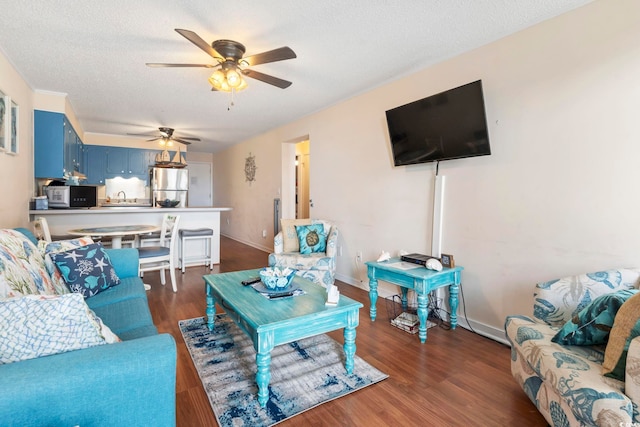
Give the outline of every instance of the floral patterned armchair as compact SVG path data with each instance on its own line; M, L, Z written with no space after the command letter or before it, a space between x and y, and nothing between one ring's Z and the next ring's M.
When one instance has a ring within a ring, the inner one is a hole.
M630 426L640 422L638 407L640 403L640 337L628 336L628 352L621 357L626 357L626 365L621 379L611 378L602 365L608 355L607 343L592 346L582 342L577 345L559 344L557 336L568 327L573 327L578 334L583 333L585 325L575 326L590 304L606 294L623 293L637 293L640 270L632 269L619 269L568 277L536 285L533 304L533 318L520 315L507 317L505 325L506 334L511 346L511 369L514 377L537 408L551 426ZM592 320L591 325L605 331L609 344L613 339L615 325L609 330ZM617 316L622 317L622 306L617 312Z
M320 220L306 219L281 219L282 229L274 238L274 253L270 254L268 260L269 266L283 268L289 267L298 270L297 274L325 287L333 284L335 280L338 228L329 222ZM319 245L320 250L302 254L300 247L301 237L296 230L296 226L301 227L310 225L321 225L322 231L320 239L324 242L324 249Z

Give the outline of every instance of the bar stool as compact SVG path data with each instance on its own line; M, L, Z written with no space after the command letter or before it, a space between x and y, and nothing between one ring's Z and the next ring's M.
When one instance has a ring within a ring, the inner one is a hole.
M186 262L207 262L211 271L213 268L213 237L214 231L209 228L200 228L198 229L183 229L179 230L179 239L180 243L179 256L179 263L182 273L185 273ZM206 246L204 256L198 256L187 258L185 254L185 250L186 242L190 240L198 240L203 239Z

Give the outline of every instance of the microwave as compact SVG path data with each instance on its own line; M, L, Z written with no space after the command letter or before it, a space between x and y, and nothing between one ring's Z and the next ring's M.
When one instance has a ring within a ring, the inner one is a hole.
M54 186L50 185L44 190L48 199L48 204L49 208L88 208L97 206L97 186L91 186L78 185L72 186Z

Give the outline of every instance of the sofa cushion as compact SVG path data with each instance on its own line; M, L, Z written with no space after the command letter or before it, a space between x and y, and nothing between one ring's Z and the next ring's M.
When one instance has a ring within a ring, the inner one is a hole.
M560 327L572 318L598 296L620 290L637 288L637 283L640 276L640 270L634 269L618 269L578 275L537 284L534 296L534 316L544 322L554 326Z
M326 253L326 243L327 237L322 224L313 224L311 225L295 226L296 232L299 242L299 250L301 254L320 253Z
M271 254L269 256L269 266L282 268L280 269L289 268L299 270L323 270L328 271L334 269L334 258L328 257L323 253L300 254L299 252L293 253Z
M65 294L70 292L62 276L51 258L50 254L66 251L94 243L90 237L82 237L76 239L64 240L49 242L43 240L38 242L38 248L43 255L46 269L52 280L56 289L56 294Z
M0 302L0 363L8 363L76 350L117 341L118 339L95 315L87 306L82 296L78 294L67 294L65 295L30 295L8 299Z
M625 289L619 291L599 296L595 299L564 325L552 339L553 342L565 345L583 345L606 344L617 313L621 306L630 298L639 291L635 289L631 290Z
M123 339L126 337L125 333L138 328L149 326L153 326L153 321L148 306L147 298L138 298L126 299L116 303L95 308L94 311L113 332Z
M0 229L0 300L12 297L35 294L56 295L56 289L45 267L43 257L36 247L25 235L18 231L9 229Z
M108 254L104 250L100 243L96 243L62 252L55 253L50 255L70 290L82 294L86 299L113 286L120 284L120 280L111 264Z
M603 376L601 366L604 356L604 348L596 346L565 346L551 342L551 338L556 334L558 329L547 324L535 321L525 316L509 316L506 321L505 328L512 349L511 354L512 362L520 366L521 371L529 373L529 378L519 382L527 384L526 392L536 405L549 405L549 402L536 402L546 397L539 394L543 381L546 386L554 389L569 404L561 406L571 408L573 418L580 420L586 425L617 425L622 416L629 421L633 419L633 403L624 393L624 382ZM556 414L560 420L563 414Z
M281 219L281 223L283 242L283 252L299 252L299 242L295 227L297 225L311 225L311 219Z
M635 337L640 336L640 294L636 294L625 302L619 310L615 319L608 343L607 343L603 365L603 371L604 375L624 381L628 350L631 342Z
M87 304L121 339L126 340L148 335L157 334L149 309L146 293L142 280L138 277L122 278L120 284L85 300Z
M121 284L117 286L109 288L109 289L91 297L86 300L87 304L94 312L97 308L134 298L141 298L146 299L146 292L142 280L138 277L121 278Z

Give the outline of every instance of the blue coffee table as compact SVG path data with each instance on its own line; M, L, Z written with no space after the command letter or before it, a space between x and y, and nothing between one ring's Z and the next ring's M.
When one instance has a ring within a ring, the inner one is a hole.
M242 285L241 281L248 278L258 276L259 269L202 276L205 282L207 307L206 312L209 331L215 327L216 302L251 339L256 351L258 401L261 407L265 407L268 400L268 387L270 380L271 351L276 346L339 329L344 329L344 339L345 367L348 374L353 372L354 364L356 329L359 323L359 309L364 305L343 295L336 306L325 306L326 294L325 288L299 276L295 277L292 285L304 289L305 295L269 300L251 287Z

